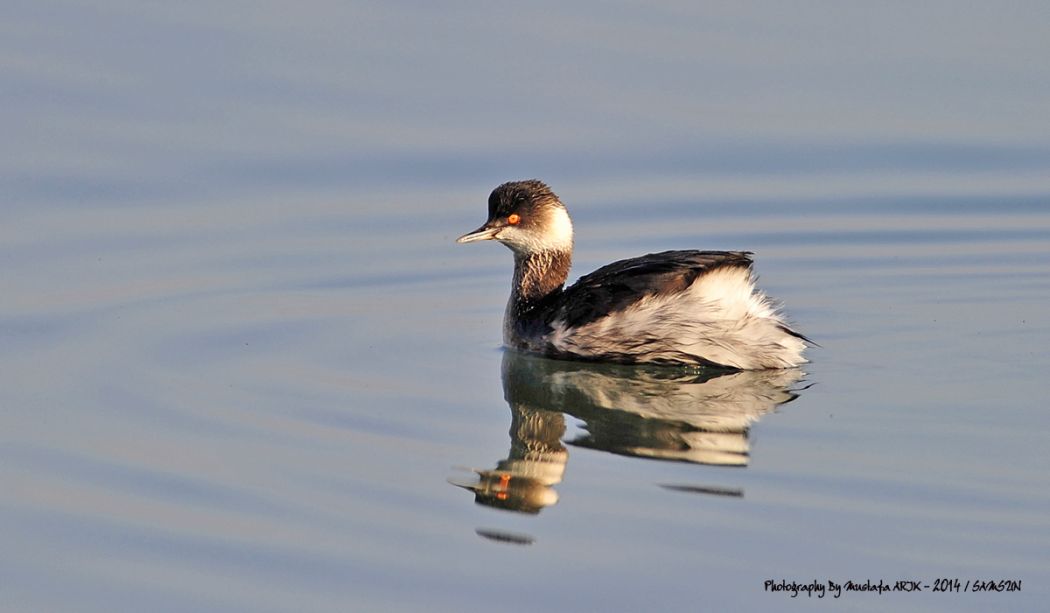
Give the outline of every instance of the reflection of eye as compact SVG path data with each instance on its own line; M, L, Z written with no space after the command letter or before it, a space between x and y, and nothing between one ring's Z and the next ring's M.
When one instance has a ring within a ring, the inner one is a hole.
M520 215L516 213L511 213L507 218L507 222L511 225L515 225L519 223L521 219Z

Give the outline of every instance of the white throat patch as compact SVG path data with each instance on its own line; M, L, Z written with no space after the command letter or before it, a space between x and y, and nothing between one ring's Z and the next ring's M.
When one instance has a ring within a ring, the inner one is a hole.
M550 209L548 220L548 230L545 234L543 242L545 247L549 249L563 251L571 250L573 243L573 229L571 221L567 212L563 207L555 207Z

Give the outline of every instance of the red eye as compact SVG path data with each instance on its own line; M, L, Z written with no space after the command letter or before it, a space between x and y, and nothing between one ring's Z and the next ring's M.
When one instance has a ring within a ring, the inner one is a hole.
M511 213L507 218L507 223L511 225L515 225L519 223L521 219L520 215L516 213Z

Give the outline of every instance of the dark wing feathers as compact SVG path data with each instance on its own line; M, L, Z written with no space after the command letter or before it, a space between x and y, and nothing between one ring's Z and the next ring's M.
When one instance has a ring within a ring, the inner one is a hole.
M701 275L717 268L728 267L750 268L752 263L750 252L700 251L687 250L663 252L615 262L600 268L580 279L561 293L558 302L561 308L548 314L548 324L555 319L564 319L569 326L579 326L596 320L610 313L622 310L646 296L684 291Z

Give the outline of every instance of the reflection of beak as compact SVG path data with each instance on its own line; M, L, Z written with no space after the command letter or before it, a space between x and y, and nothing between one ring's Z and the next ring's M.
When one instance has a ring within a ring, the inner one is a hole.
M494 225L490 222L488 222L481 227L458 238L456 243L466 243L484 240L492 240L497 238L497 234L502 228Z

